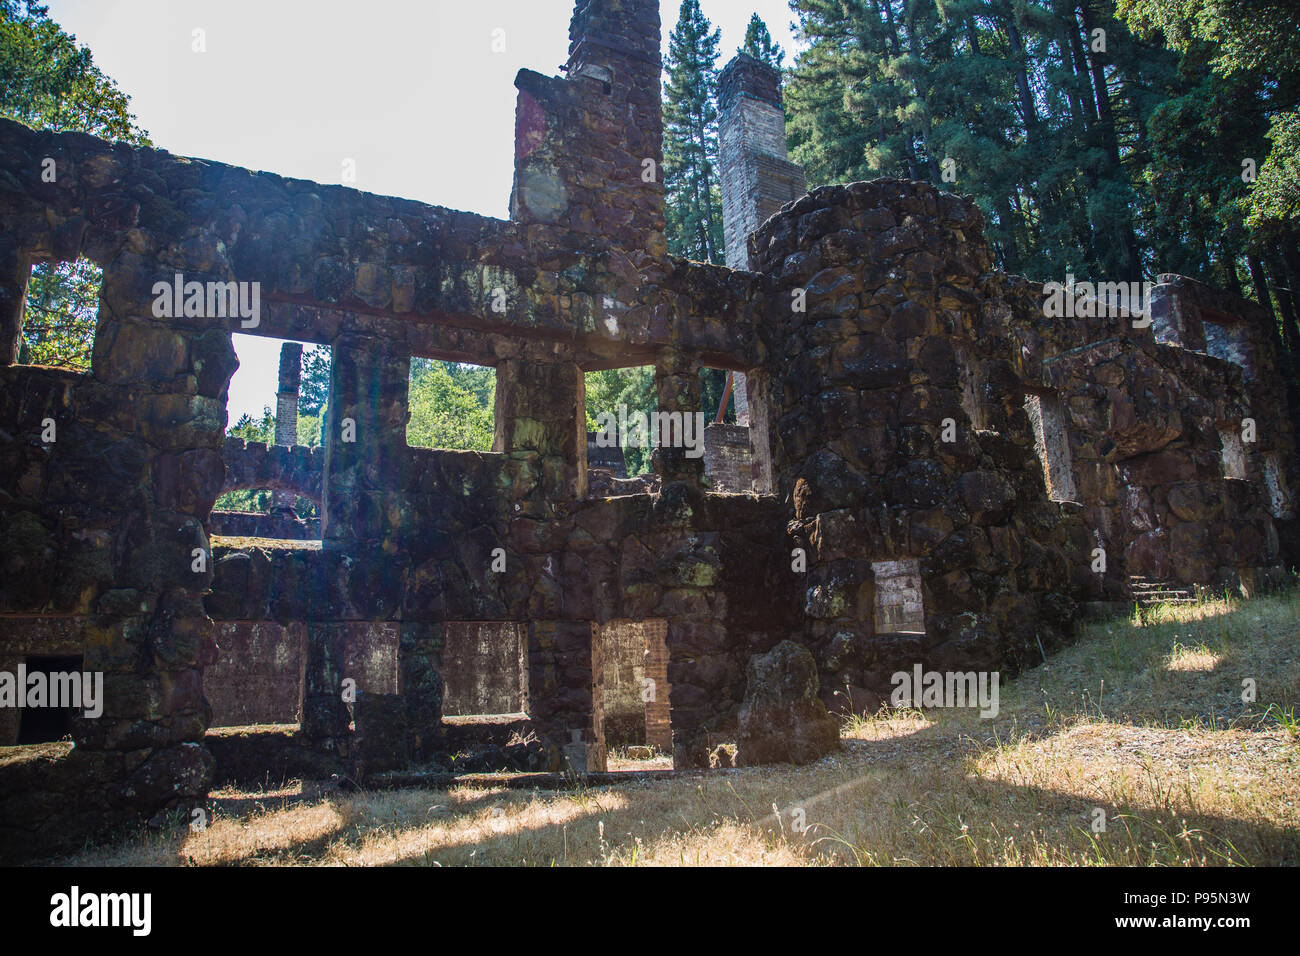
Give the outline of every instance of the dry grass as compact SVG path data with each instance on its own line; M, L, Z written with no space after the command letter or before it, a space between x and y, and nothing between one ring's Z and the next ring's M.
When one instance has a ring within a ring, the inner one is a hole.
M318 539L285 539L248 536L229 536L212 534L209 541L213 548L221 547L236 550L244 550L252 548L260 548L266 550L285 550L289 549L306 550L322 550L322 542Z
M207 865L589 865L906 865L1260 865L1300 863L1300 749L1294 716L1300 697L1300 591L1246 602L1207 601L1089 626L1078 644L1003 687L999 717L982 721L971 711L897 712L854 721L845 728L843 751L802 769L787 766L729 771L558 792L467 789L346 794L307 800L296 791L214 793L215 819L206 830L149 832L66 861L80 864ZM1242 703L1242 681L1255 680L1257 701ZM1093 832L1097 811L1105 814L1106 832Z

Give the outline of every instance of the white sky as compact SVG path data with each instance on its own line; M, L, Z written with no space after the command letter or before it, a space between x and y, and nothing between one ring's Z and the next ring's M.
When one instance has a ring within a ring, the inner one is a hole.
M344 159L355 160L356 188L506 218L513 166L514 76L520 67L555 76L566 58L572 0L392 0L368 6L342 0L47 0L51 17L92 51L96 64L131 97L131 109L156 146L178 153L325 183L338 183ZM787 0L701 0L702 11L722 32L719 67L737 51L752 12L760 13L791 64L795 47ZM274 404L279 344L269 339L235 336L241 366L230 385L229 421ZM678 14L678 0L662 0L664 49ZM206 53L192 51L194 29L205 30ZM492 52L495 30L503 30L504 52Z

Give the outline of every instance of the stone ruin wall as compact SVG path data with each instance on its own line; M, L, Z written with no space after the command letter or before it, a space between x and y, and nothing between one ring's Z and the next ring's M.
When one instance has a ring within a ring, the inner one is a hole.
M503 221L0 121L0 503L0 666L40 653L75 652L106 680L105 717L72 722L75 749L47 748L0 764L0 843L6 856L28 854L162 809L200 803L214 780L276 771L365 777L436 761L460 744L465 728L443 717L445 681L463 657L450 634L508 624L518 629L529 721L546 768L604 769L608 652L599 630L613 622L665 622L645 666L662 667L667 691L645 726L680 768L707 766L711 744L734 734L750 660L789 637L812 651L828 703L870 710L898 668L1021 668L1067 637L1081 602L1122 598L1127 574L1198 576L1197 584L1255 584L1279 572L1293 523L1294 445L1260 312L1177 277L1166 279L1156 335L1119 320L1044 323L1039 286L994 272L974 204L923 184L888 180L818 189L772 216L748 240L749 272L685 262L664 254L662 185L642 180L643 160L661 161L657 3L582 1L575 14L567 79L521 71L512 220ZM658 449L654 492L592 498L587 485L583 372L653 364L660 411L698 411L702 366L745 373L754 471L772 494L711 494L703 460ZM229 441L225 435L232 330L332 346L329 410L320 449ZM14 364L29 266L81 256L105 268L92 368L87 375ZM482 454L407 447L409 359L417 355L494 366L498 378L494 450ZM213 546L213 502L222 491L253 486L294 493L320 504L319 542ZM223 316L155 317L152 287L180 272L187 280L260 282L262 309L257 329ZM1240 451L1242 478L1224 478L1222 442L1249 412L1260 439ZM1050 467L1069 460L1078 501L1054 501L1037 450L1051 441ZM209 733L219 722L260 719L297 724L265 733ZM1101 540L1111 559L1106 575L1092 574L1088 557ZM1166 569L1153 555L1167 542L1181 556ZM43 158L56 159L57 182L41 181ZM57 441L40 440L45 419L58 423Z
M1046 465L1069 465L1064 487L1073 486L1090 539L1087 550L1104 549L1106 569L1079 582L1080 600L1114 602L1130 598L1135 578L1186 589L1198 586L1239 588L1251 594L1295 561L1283 548L1294 536L1294 510L1288 490L1279 483L1279 495L1269 495L1269 462L1295 461L1294 438L1269 330L1269 313L1252 303L1214 292L1184 277L1160 275L1153 290L1149 328L1134 328L1134 316L1043 321L1041 285L998 276L989 279L995 297L985 311L987 320L1009 330L1008 345L1019 361L1023 386L1049 414L1053 450ZM1199 299L1210 298L1229 310L1206 312L1229 322L1234 334L1255 359L1246 367L1205 352ZM1240 441L1246 419L1255 421L1256 440ZM1240 471L1228 466L1229 448L1240 451Z
M1070 517L1047 499L1020 393L1013 389L977 393L978 408L963 404L962 368L1001 363L996 340L980 334L981 278L991 270L991 257L981 234L982 221L971 203L915 182L879 180L816 190L767 222L751 239L751 261L777 283L766 330L775 343L772 401L779 494L793 501L793 539L808 552L808 579L803 601L803 637L820 664L825 692L840 692L868 711L888 696L889 675L922 660L929 669L958 670L1024 666L1064 637L1075 611L1070 573L1082 560ZM876 565L903 561L917 563L924 609L924 631L877 632ZM791 307L802 293L805 309Z

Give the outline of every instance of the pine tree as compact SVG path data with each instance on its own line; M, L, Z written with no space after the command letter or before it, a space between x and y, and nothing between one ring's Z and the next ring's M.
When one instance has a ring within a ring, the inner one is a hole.
M781 46L774 43L767 26L756 11L748 22L743 44L738 51L755 58L778 70L783 68L785 53Z
M299 392L299 415L323 416L328 397L331 372L332 353L330 347L325 345L313 345L304 351L302 359L302 373Z
M719 264L724 260L720 190L717 172L718 131L716 106L720 34L702 14L698 0L683 0L678 23L670 35L669 53L665 62L667 77L664 94L664 144L668 247L672 253L688 258Z
M810 44L797 61L787 92L792 150L815 184L888 175L929 181L944 189L972 194L985 213L991 242L1001 268L1043 278L1073 273L1117 280L1141 278L1143 246L1132 219L1138 192L1130 157L1153 102L1141 98L1142 85L1172 61L1153 46L1149 51L1110 13L1109 0L945 0L937 4L892 0L793 0L801 37ZM1112 58L1097 30L1106 30L1110 46L1138 52Z

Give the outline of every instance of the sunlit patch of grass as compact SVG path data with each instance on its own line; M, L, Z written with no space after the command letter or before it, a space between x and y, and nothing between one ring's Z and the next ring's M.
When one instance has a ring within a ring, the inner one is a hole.
M1204 672L1213 671L1224 658L1222 654L1211 651L1204 643L1194 646L1188 646L1176 641L1165 659L1165 668L1170 671Z

